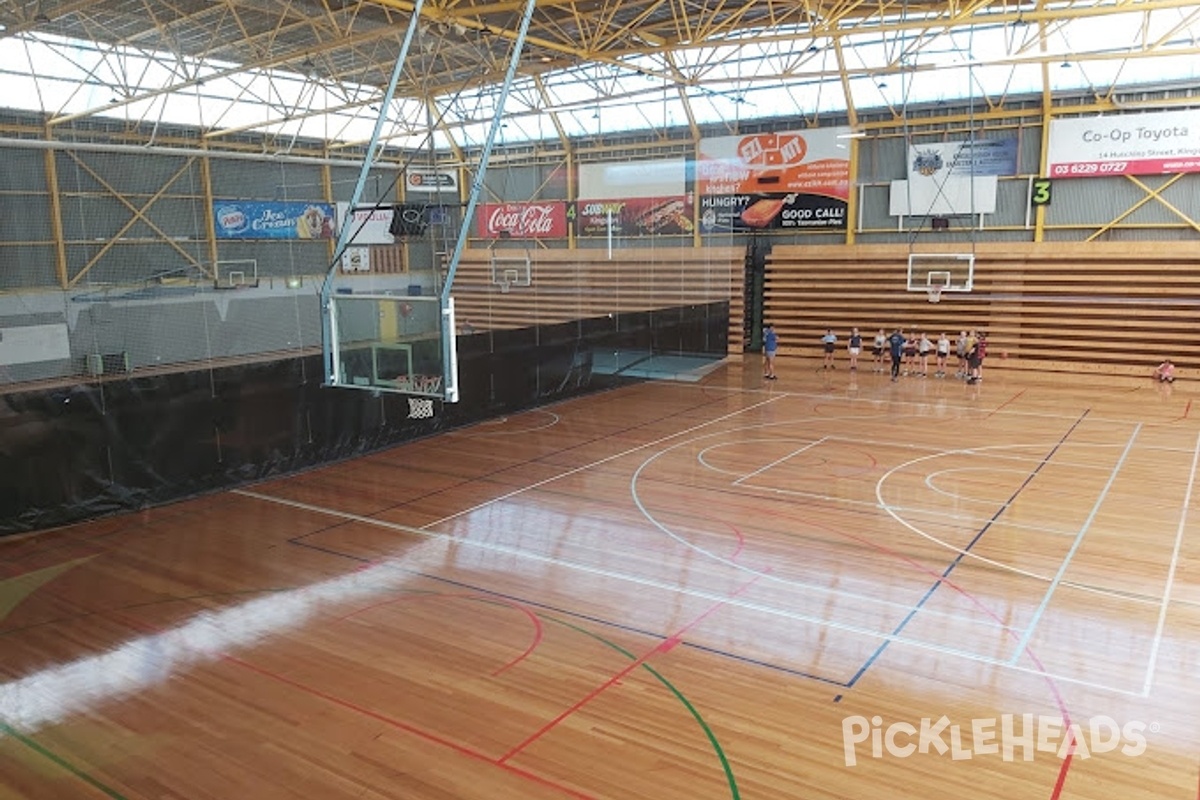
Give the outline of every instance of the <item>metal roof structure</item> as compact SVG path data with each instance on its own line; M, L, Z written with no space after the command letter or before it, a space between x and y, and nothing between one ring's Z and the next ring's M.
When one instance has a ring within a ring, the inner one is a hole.
M984 112L1001 108L1009 97L1069 89L1089 92L1102 107L1119 87L1149 81L1200 79L1200 3L1191 0L1064 0L951 2L832 0L539 0L504 116L508 142L663 129L723 124L731 128L750 118L792 116L814 125L819 115L838 114L855 124L858 112L869 107L900 116L908 103L973 98ZM140 130L162 123L193 125L204 131L202 146L215 147L240 133L325 140L332 150L363 145L381 109L379 104L414 8L407 0L13 0L0 6L0 67L9 95L0 105L40 113L50 139L80 120L112 117ZM395 99L386 112L385 141L406 147L431 146L456 152L478 145L492 117L524 1L431 0L425 4Z

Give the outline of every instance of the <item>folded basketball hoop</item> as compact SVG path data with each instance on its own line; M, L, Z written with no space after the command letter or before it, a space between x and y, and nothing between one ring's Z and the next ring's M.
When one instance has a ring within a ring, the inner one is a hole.
M928 299L930 303L939 303L942 292L942 287L932 286L927 287Z

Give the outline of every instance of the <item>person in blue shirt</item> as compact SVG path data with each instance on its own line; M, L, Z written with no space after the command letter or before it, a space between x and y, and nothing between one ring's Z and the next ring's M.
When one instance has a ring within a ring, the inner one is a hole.
M821 339L824 349L824 360L823 369L835 369L834 360L834 355L837 338L831 329L827 329L826 333Z
M902 358L906 342L906 338L898 327L890 336L887 341L891 357L891 380L894 382L898 380Z
M764 378L771 380L777 379L774 367L775 358L778 344L777 335L771 323L767 323L765 327L763 341L764 363Z

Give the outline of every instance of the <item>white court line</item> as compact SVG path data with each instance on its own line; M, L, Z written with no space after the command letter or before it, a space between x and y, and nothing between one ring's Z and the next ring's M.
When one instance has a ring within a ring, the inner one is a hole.
M1014 652L1010 659L1010 663L1016 663L1025 651L1033 634L1053 595L1096 516L1119 472L1126 460L1142 427L1139 422L1134 429L1123 452L1113 468L1107 481L1059 567Z
M787 396L787 394L780 394L763 401L729 413L686 429L634 447L514 490L426 524L422 528L427 529L539 487L611 461L684 435L774 402Z
M1152 644L1143 690L1143 697L1148 697L1151 690L1166 618L1177 567L1182 540L1190 507L1191 498L1198 465L1200 461L1200 436L1198 436L1197 443L1193 456L1188 485L1183 501L1182 508L1160 611Z
M696 439L687 439L660 451L642 463L631 480L631 492L634 502L645 517L657 527L686 548L697 551L727 566L802 589L820 593L825 596L832 595L862 601L874 607L891 606L906 610L910 608L910 603L902 603L812 584L799 580L780 578L768 572L761 573L700 548L666 528L649 514L642 504L633 485L644 466L661 455L678 447L692 443ZM623 456L670 440L684 434L693 433L705 427L786 396L781 394L771 399L722 416L679 432L642 445L514 490L465 510L422 526L426 530L466 513L472 512L568 476ZM795 421L779 421L745 426L730 431L722 430L704 434L703 438L723 436L736 431L790 424ZM975 623L945 612L932 611L928 613L969 624ZM995 624L985 620L987 626L1008 630L1007 626Z
M478 423L465 429L446 431L447 435L459 438L477 438L512 435L520 435L546 429L557 425L560 421L560 417L555 413L538 409L533 409L513 416L520 416L526 413L541 413L551 416L550 421L537 426L512 430L505 429L492 431L481 431L475 430L487 423ZM511 420L511 416L504 418L504 422Z
M232 494L434 539L442 539L457 547L468 546L514 556L525 559L710 601L719 601L724 604L783 618L856 634L875 639L957 657L987 665L1123 695L1141 696L1128 690L1084 680L1055 675L1034 668L1008 664L993 658L932 643L877 631L871 629L785 610L725 595L663 582L525 551L518 548L490 542L459 538L447 534L301 502L245 490L231 490Z
M732 482L732 485L737 486L741 485L742 481L755 477L771 468L780 464L805 451L821 444L826 441L829 437L822 437L782 457L759 468L759 469L745 475Z
M1028 446L1027 445L996 445L976 448L972 451L949 450L942 453L924 456L902 463L891 469L876 482L877 505L899 524L924 539L952 552L1004 571L1045 582L1053 580L1050 576L1027 570L962 549L941 539L918 527L896 512L901 506L890 505L883 500L883 486L893 474L918 463L942 456L966 452L978 452L989 450ZM1066 587L1122 600L1158 605L1161 599L1157 597L1148 599L1128 592L1102 588L1063 580L1062 585Z
M844 403L851 406L856 404L926 406L930 405L930 401L832 397L827 394L789 390L786 395L796 398L814 398L823 400L829 403ZM991 413L1058 420L1075 420L1079 416L1059 413L1012 410L1005 408ZM689 386L710 391L717 390L741 394L768 394L767 390L720 386L706 386L680 382L679 387ZM1130 419L1118 419L1089 414L1088 421L1107 423L1123 426L1130 424ZM949 404L938 407L945 410L971 411L981 414L986 410L976 406ZM1191 452L1184 448L1158 447L1156 449L1173 452ZM1157 427L1169 423L1163 422L1146 423L1139 423ZM940 419L932 415L925 415L921 419ZM977 421L979 417L966 417L966 419ZM1054 388L1052 387L1029 387L1033 388Z
M878 502L838 497L818 493L767 486L760 484L743 484L740 488L806 498L838 504L862 506L870 508L902 512L912 515L922 515L941 518L948 521L966 523L977 527L988 521L988 517L937 510L931 507L891 505L884 508ZM1053 528L1009 521L996 523L1012 528L1053 535L1074 535L1077 531Z

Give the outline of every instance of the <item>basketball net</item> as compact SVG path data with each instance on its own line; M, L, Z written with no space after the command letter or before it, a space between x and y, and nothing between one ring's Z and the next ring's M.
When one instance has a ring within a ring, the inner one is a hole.
M429 399L411 398L408 399L409 405L408 419L426 419L434 416L433 400Z
M939 303L941 298L942 291L942 287L931 286L927 288L928 298L930 303Z

